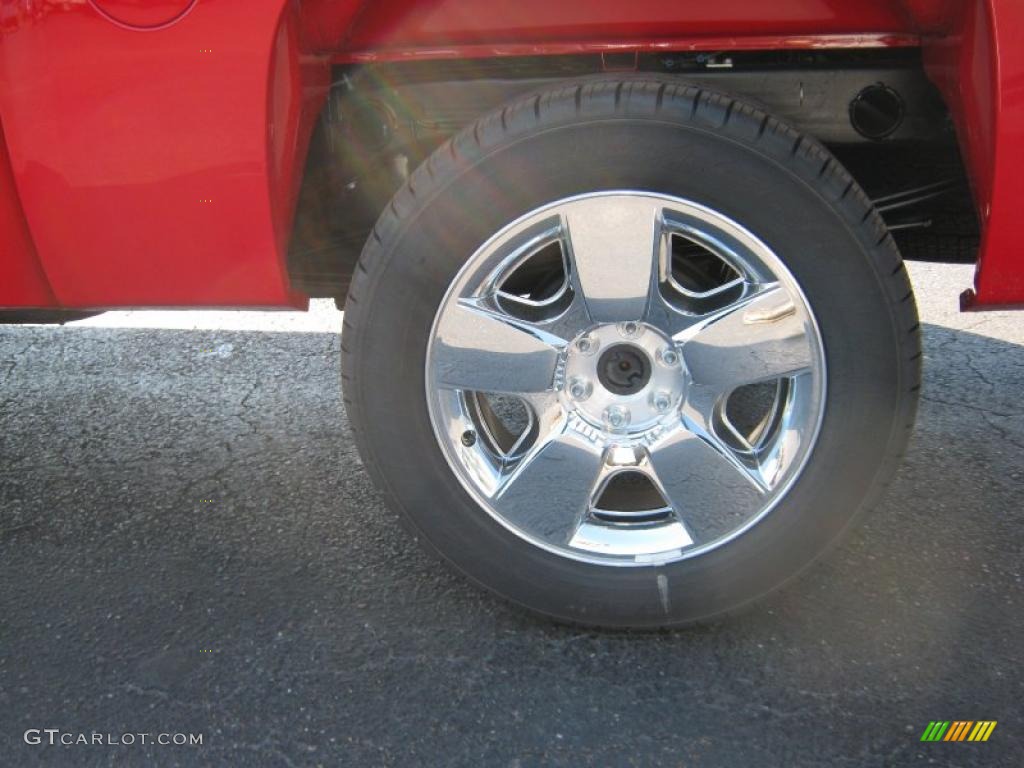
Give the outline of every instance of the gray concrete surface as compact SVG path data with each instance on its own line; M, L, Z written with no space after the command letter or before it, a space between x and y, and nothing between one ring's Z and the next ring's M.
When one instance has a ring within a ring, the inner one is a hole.
M415 548L375 493L348 438L338 387L338 314L321 305L313 315L242 313L114 313L67 327L0 327L0 765L213 765L716 766L1021 765L1022 752L1022 569L1024 474L1024 314L958 315L955 296L969 281L969 267L919 265L912 268L925 324L926 378L918 428L896 482L878 512L805 578L739 618L685 632L635 635L573 630L527 617L469 586ZM26 728L74 733L200 733L202 747L24 744ZM985 744L921 744L919 734L934 719L998 720Z

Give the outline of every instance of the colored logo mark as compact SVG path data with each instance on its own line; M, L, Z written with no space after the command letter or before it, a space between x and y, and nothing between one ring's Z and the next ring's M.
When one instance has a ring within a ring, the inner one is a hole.
M920 741L928 741L932 742L939 741L988 741L998 721L931 721L922 735Z

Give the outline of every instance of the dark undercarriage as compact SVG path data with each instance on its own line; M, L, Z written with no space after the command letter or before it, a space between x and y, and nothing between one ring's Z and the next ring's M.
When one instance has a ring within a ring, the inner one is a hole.
M759 106L823 142L851 172L884 216L905 258L941 261L974 262L978 245L978 225L948 110L924 74L917 49L786 52L615 54L382 64L337 68L330 96L312 140L287 263L294 287L313 296L344 298L355 263L377 217L411 172L447 138L478 117L512 99L567 79L627 72L678 77L680 82L729 93Z

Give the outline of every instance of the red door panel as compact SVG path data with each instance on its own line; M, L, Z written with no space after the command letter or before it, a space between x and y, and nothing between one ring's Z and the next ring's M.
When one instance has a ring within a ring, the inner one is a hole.
M300 302L288 289L283 260L301 146L299 126L304 99L298 74L296 36L280 26L282 0L215 0L201 3L172 26L145 33L114 24L88 4L57 3L22 5L20 14L5 16L0 56L0 108L22 205L39 255L59 304L69 307L172 305L285 305Z
M51 307L56 303L38 259L21 207L17 189L10 165L2 129L0 131L0 250L0 308L23 307Z

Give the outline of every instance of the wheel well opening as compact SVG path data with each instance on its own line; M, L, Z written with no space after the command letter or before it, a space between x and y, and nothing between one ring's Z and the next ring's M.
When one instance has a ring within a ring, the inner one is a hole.
M714 53L670 52L637 55L635 74L678 77L679 82L721 91L759 106L826 145L877 205L905 258L973 263L977 256L980 228L947 106L925 76L918 48L847 50L731 52ZM348 65L334 68L334 83L311 142L288 255L288 268L293 287L315 297L343 299L361 250L377 218L412 171L449 137L489 111L513 99L575 77L600 75L605 64L599 54Z

